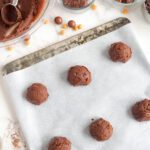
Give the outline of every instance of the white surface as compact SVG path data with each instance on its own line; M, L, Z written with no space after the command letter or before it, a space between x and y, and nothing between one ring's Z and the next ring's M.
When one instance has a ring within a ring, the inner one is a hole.
M137 101L148 96L147 94L150 84L150 78L149 65L143 55L142 50L139 46L129 24L128 25L112 33L110 33L86 44L75 48L69 51L25 69L11 74L4 77L4 83L6 86L7 92L11 99L21 126L29 146L29 150L46 150L49 140L54 136L66 136L72 141L72 150L98 150L100 149L105 150L118 150L122 149L139 150L147 149L150 147L149 138L150 130L148 130L150 123L139 123L132 118L129 111L132 105ZM114 128L114 133L111 139L106 142L97 142L91 138L88 132L88 126L91 122L91 118L102 117L108 119L112 124ZM67 69L74 65L84 65L88 67L92 74L92 82L89 86L83 87L73 87L66 81L67 75ZM25 99L24 95L26 88L36 81L46 85L49 91L50 96L47 102L39 106L32 105ZM126 64L112 62L108 56L109 45L117 41L122 41L130 45L133 51L133 58ZM137 143L144 143L144 145L140 144L137 148Z
M0 49L0 64L1 66L6 63L11 61L12 60L32 52L33 51L37 50L38 47L39 49L38 43L43 43L43 39L46 39L46 43L49 43L57 41L62 39L62 37L58 36L57 31L58 33L58 27L57 30L53 24L54 23L49 24L51 25L46 25L44 26L38 31L34 34L31 40L31 45L27 47L21 42L13 46L15 50L11 52L7 52L6 49ZM149 41L150 35L150 25L145 21L145 17L144 19L141 7L138 7L132 11L126 16L124 17L128 17L131 20L136 32L138 38L143 50L145 53L148 59L150 60L150 45ZM3 97L3 92L1 88L0 86L0 127L4 132L4 129L8 126L7 121L3 121L3 120L7 120L7 118L13 119L9 112L8 110L8 106L6 102L4 95ZM101 11L100 7L104 7L100 5L96 11L94 11L88 10L97 18L95 19L99 18L99 24L100 24L106 21L104 20L109 20L109 16L110 17L124 16L120 13L121 12L114 9L116 8L111 8L107 6L105 7L109 12L108 16L104 13L102 19L99 15L99 11ZM2 139L1 143L0 141L0 146L5 144L5 140L3 140L3 132L0 132L0 139ZM78 32L81 32L86 29L91 22L89 21L85 23L87 24L83 24L84 28L80 31ZM72 16L68 15L66 19L71 19L74 14L70 15ZM71 32L71 34L76 34L76 33L69 31L68 36ZM80 14L79 14L75 16L80 16ZM83 19L83 23L84 21L84 17L82 17ZM82 16L86 15L84 13ZM67 37L65 35L63 38ZM52 18L51 17L51 22L52 22ZM7 150L6 148L3 150ZM64 14L64 11L63 13L60 14ZM0 148L3 149L1 146ZM7 149L10 150L10 149L11 148Z

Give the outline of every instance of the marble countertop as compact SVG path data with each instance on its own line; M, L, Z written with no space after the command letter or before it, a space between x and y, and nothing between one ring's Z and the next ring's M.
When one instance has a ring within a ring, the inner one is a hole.
M34 33L31 39L31 43L29 46L25 46L23 42L21 41L13 46L13 50L11 51L7 51L6 48L1 48L0 51L1 51L0 56L0 69L5 64L15 59L28 54L38 49L46 46L50 44L61 40L70 36L86 30L95 26L103 23L114 18L120 17L121 16L128 17L131 21L135 30L137 36L140 43L143 47L144 51L146 55L149 59L150 61L150 44L149 40L150 34L150 25L145 19L143 16L142 6L137 6L134 10L130 11L128 15L123 15L120 11L112 7L107 5L107 6L100 1L100 2L96 2L97 8L95 11L91 10L82 14L70 14L69 18L68 16L68 12L67 14L63 14L67 19L72 18L83 24L84 28L77 32L68 31L63 37L58 35L59 28L55 26L52 22L52 16L56 17L55 16L60 14L61 13L58 6L57 8L55 5L56 8L52 15L46 18L50 20L50 23L46 25L43 25L39 30ZM6 99L1 86L0 87L0 130L1 128L0 137L0 149L5 150L22 150L26 149L26 146L24 142L20 137L21 134L20 131L17 121L11 112L9 107L5 100ZM95 20L91 23L87 23L86 17L83 16L90 15L95 17ZM80 19L76 19L79 18L80 15ZM0 82L2 82L1 79ZM37 41L39 40L40 42Z

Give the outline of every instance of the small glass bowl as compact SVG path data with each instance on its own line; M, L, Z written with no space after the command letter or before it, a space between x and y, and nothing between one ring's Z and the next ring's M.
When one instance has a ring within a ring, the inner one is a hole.
M74 13L80 13L85 11L96 1L94 0L87 0L87 4L85 6L73 7L70 6L65 4L65 0L62 0L62 2L63 6L69 10Z
M38 30L41 25L42 25L42 21L44 17L45 15L46 17L47 11L49 8L50 7L52 8L54 4L54 0L45 0L45 4L43 9L38 18L39 19L35 19L37 20L33 22L29 29L22 33L23 34L15 38L4 42L0 42L0 48L7 47L15 44L24 39L24 38L29 36L37 30Z
M142 0L134 0L134 2L128 3L122 3L116 0L109 0L112 1L113 5L118 8L122 9L125 8L130 8L128 9L138 6L141 2L142 4Z
M143 5L144 16L149 23L150 23L150 14L146 8L146 6L145 1Z

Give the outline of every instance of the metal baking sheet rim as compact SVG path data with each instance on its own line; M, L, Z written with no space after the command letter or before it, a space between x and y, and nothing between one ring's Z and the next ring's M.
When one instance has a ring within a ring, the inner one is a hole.
M4 76L13 72L24 69L35 64L47 59L61 53L66 51L70 49L86 43L99 37L109 33L118 29L130 23L131 23L129 19L124 17L120 17L120 18L115 19L106 23L93 28L89 30L83 32L71 37L57 43L51 45L45 48L39 50L35 52L18 59L7 64L2 68L2 75Z

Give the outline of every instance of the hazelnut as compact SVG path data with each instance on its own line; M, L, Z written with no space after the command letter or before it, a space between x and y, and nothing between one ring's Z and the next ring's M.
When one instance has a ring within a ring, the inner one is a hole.
M74 20L70 20L68 23L68 25L70 28L74 28L76 26L76 22Z
M61 17L60 16L56 16L58 17L55 17L54 22L55 20L55 23L59 25L62 24L63 21Z

